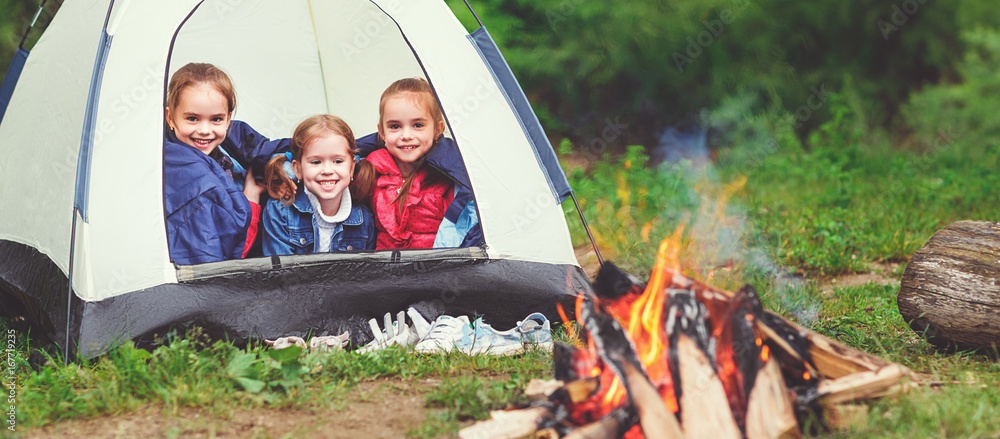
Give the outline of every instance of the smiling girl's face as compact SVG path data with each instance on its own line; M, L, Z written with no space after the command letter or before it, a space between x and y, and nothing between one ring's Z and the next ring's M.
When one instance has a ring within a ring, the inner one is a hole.
M442 134L444 127L443 120L436 123L430 111L410 93L402 93L387 99L384 103L382 118L378 128L380 136L384 139L387 151L392 155L399 169L404 177L408 176L416 167L416 162L429 153L437 137Z
M230 123L229 103L226 97L218 90L207 82L200 82L186 87L180 92L177 104L174 108L166 107L166 118L169 125L179 140L207 154L215 150L224 140Z
M306 188L317 197L325 215L332 216L336 214L340 207L343 191L347 189L352 179L354 168L354 159L350 152L350 144L344 136L330 132L326 135L314 138L303 146L301 160L293 160L292 164L297 177L301 179Z

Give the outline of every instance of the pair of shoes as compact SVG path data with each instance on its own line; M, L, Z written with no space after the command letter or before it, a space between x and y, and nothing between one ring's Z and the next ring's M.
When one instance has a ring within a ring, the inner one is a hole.
M479 318L470 324L468 317L464 316L454 317L442 314L431 326L428 335L415 345L415 351L423 353L433 353L457 351L472 355L480 354L499 355L511 355L523 349L520 339L513 330L501 332L495 330Z
M284 349L293 346L298 346L304 351L329 352L337 350L342 350L349 340L349 332L344 332L343 334L335 336L329 336L313 337L308 343L300 337L294 336L280 337L275 340L265 340L265 343L277 350Z
M467 316L454 317L443 315L435 321L426 337L416 344L415 351L424 353L447 352L455 350L471 355L482 354L503 356L514 355L524 352L526 346L536 346L551 349L552 341L549 321L540 313L533 313L524 320L519 322L516 327L506 331L498 331L478 317L471 325Z
M402 311L397 314L396 320L393 320L391 314L387 313L384 317L384 330L379 327L377 321L374 319L369 320L369 325L372 331L374 339L366 345L358 350L359 353L368 353L385 349L391 346L397 345L406 347L415 345L420 339L419 332L416 328L412 329L406 324L405 319L407 313ZM423 323L428 323L420 317Z

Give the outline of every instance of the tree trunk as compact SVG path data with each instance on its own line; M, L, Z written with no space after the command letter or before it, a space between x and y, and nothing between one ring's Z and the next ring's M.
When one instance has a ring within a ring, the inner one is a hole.
M961 221L952 224L934 234L921 250L916 252L905 269L897 299L900 313L913 330L921 334L937 347L948 349L972 349L983 348L993 353L1000 344L1000 223L981 221Z

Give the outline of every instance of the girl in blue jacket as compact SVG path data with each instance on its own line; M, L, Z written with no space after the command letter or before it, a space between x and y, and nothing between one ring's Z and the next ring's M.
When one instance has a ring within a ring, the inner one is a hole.
M357 173L375 173L372 165L366 161L357 162L357 150L353 134L346 122L335 116L317 114L299 124L292 136L290 153L273 157L265 169L265 179L270 197L263 214L264 239L263 244L265 255L301 254L315 252L336 252L375 249L375 226L371 212L364 204L371 195L370 188L366 191L351 183ZM291 180L284 169L289 160L298 185Z
M266 162L273 154L287 150L288 140L269 141L246 124L232 119L236 103L235 91L227 74L213 65L204 63L189 63L175 72L169 84L165 115L168 128L164 146L164 202L170 260L183 265L238 259L246 256L256 236L260 215L259 197L265 189L254 180L254 170L260 175Z

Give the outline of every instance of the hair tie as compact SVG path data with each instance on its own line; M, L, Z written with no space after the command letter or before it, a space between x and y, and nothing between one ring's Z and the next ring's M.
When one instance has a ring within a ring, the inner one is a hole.
M293 160L293 156L291 152L286 152L288 151L284 152L284 155L288 161L292 161Z
M354 155L355 160L355 164L356 162L357 164L360 159L360 156L358 155Z

